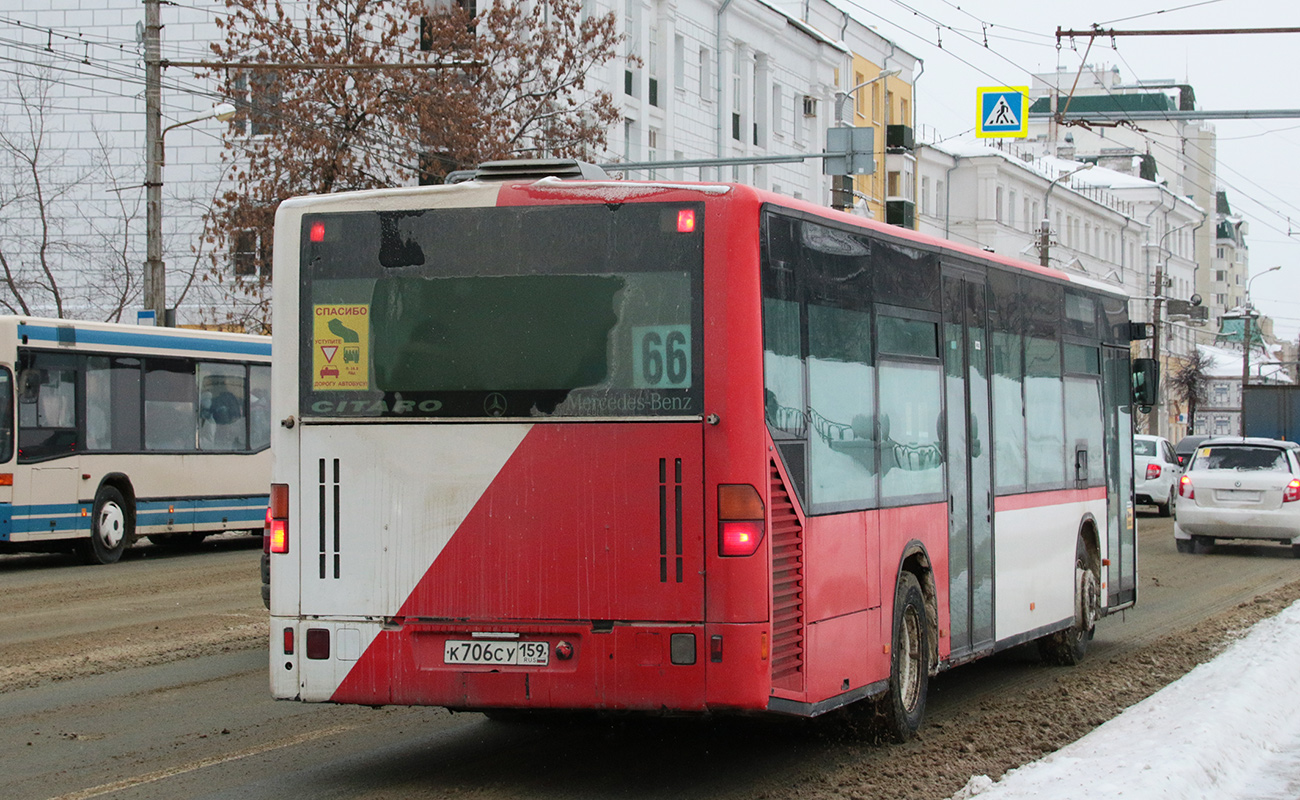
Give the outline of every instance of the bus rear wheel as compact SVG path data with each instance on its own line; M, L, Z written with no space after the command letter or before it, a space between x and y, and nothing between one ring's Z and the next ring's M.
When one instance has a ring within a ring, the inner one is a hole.
M127 503L119 490L111 486L103 486L97 493L93 508L90 538L80 543L79 548L82 559L90 564L111 564L117 562L134 537L133 519Z
M891 668L888 689L881 702L886 736L899 743L910 740L919 728L924 714L929 676L929 626L924 598L918 579L911 572L904 572L898 581L894 602Z
M1041 658L1050 663L1066 666L1075 665L1082 661L1095 631L1096 622L1100 614L1100 576L1090 565L1086 546L1081 538L1076 545L1076 561L1074 569L1074 620L1070 627L1039 639L1038 646Z

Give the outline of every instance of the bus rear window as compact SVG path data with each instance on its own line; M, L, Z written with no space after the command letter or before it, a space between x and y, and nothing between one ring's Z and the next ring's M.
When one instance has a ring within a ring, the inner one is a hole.
M701 397L700 286L702 267L702 226L679 232L676 221L683 204L580 206L432 210L424 212L332 215L304 220L302 266L305 282L301 389L304 415L338 417L602 417L699 415ZM327 233L321 242L311 242L310 226L323 222ZM702 209L685 203L702 220Z

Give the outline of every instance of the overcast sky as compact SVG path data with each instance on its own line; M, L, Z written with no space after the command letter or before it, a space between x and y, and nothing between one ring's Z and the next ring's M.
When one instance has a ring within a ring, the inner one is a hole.
M1106 29L1142 30L1300 27L1300 2L1289 0L1047 0L1011 2L1004 0L835 0L840 6L926 62L917 87L917 123L944 136L973 135L977 87L1029 85L1031 74L1081 66L1089 40L1082 38L1056 46L1056 29L1085 30L1096 24ZM1251 296L1262 313L1274 318L1278 335L1294 341L1300 331L1300 119L1296 119L1214 121L1218 137L1218 188L1226 190L1233 210L1249 221L1250 272L1254 276L1277 264L1283 269L1260 277L1251 286ZM1097 38L1086 61L1097 68L1119 66L1124 84L1142 80L1173 79L1194 86L1198 108L1207 110L1300 109L1300 33Z

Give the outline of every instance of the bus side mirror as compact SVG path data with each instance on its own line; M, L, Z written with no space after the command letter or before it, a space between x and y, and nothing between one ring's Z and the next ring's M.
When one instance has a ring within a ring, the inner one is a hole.
M1147 358L1140 358L1132 361L1132 400L1135 405L1149 407L1156 405L1158 398L1159 372L1159 365L1155 359Z
M18 375L18 398L20 403L27 404L35 403L39 395L40 386L46 381L44 370L25 368Z

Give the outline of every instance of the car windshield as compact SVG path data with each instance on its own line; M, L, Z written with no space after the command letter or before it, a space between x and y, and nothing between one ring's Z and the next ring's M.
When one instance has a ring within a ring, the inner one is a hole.
M1220 445L1199 448L1191 469L1210 470L1271 471L1289 472L1284 452L1276 448L1235 445Z
M1136 440L1134 443L1134 454L1138 456L1152 456L1156 455L1156 445L1154 441L1146 440Z

